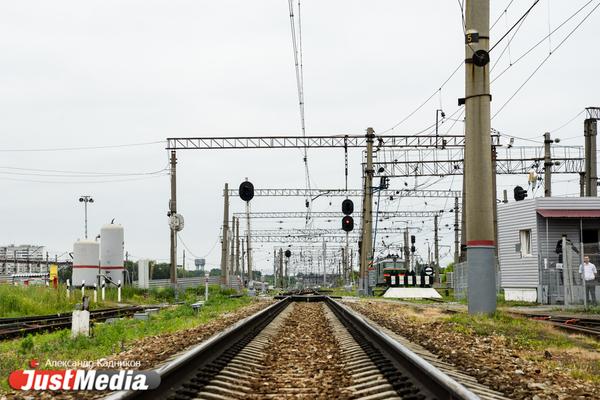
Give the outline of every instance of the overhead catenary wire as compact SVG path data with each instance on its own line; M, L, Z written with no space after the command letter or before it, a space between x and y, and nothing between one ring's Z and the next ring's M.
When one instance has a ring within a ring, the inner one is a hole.
M596 0L590 0L568 17L548 34L543 37L526 51L513 62L509 65L491 80L490 84L492 84L509 70L513 67L538 47L545 42L548 38L559 30L575 17L582 11L590 4Z
M533 9L539 2L541 0L535 0L533 4L530 7L513 25L510 29L508 29L506 33L490 48L489 52L492 52L495 47L499 44L509 35L511 31L517 27L521 22L521 21L525 19Z
M541 62L534 70L526 79L499 109L492 117L492 119L496 117L510 102L520 91L529 81L541 68L547 61L574 33L593 13L600 5L600 1L584 17L563 39Z
M46 148L0 148L0 152L45 152L68 151L93 150L111 149L133 147L152 145L159 144L166 144L166 141L162 140L158 141L146 142L123 144L108 145L88 146L62 147Z
M306 137L305 109L303 76L303 62L302 39L301 8L301 1L298 0L298 27L296 27L293 0L288 0L288 5L290 21L290 25L292 44L294 59L296 82L302 136ZM307 189L311 189L310 169L309 169L307 145L303 146L303 160L305 171L305 185ZM310 213L312 200L308 197L306 199L307 213L305 222L307 226L311 223Z

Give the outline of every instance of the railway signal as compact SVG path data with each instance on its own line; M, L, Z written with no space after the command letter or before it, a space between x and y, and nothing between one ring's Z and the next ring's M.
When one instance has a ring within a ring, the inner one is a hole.
M349 214L352 214L354 210L354 206L353 201L349 199L345 199L342 203L342 211L345 215L342 219L342 229L346 232L350 232L354 229L354 224L353 217Z
M239 189L239 195L241 199L247 202L249 202L254 196L254 187L252 183L248 181L245 181L240 184Z
M527 191L520 186L516 186L514 189L514 197L515 201L521 201L525 199L528 196Z

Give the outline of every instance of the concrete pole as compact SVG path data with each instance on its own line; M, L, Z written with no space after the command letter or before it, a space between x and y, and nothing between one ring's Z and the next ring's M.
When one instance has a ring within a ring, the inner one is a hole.
M229 286L229 277L227 269L228 245L229 221L229 194L228 183L225 183L224 192L224 214L223 219L222 238L221 261L221 284L225 286Z
M289 284L288 273L288 267L289 259L290 258L286 257L284 259L284 264L283 283L285 288L288 288Z
M463 179L462 202L461 225L460 245L461 247L459 257L459 262L464 262L467 260L466 243L467 234L466 213L467 200L466 199L467 195L466 186L466 165L463 168Z
M229 275L233 275L234 273L235 259L235 233L236 217L232 217L232 221L231 234L229 241L229 254L228 265Z
M241 272L242 282L244 282L245 272L245 260L244 243L244 239L242 238L240 239L241 245L241 252L239 256L240 257L241 267Z
M170 282L173 287L175 287L177 283L177 276L176 272L177 266L177 247L176 241L177 237L177 233L174 228L170 228ZM176 151L172 150L170 158L171 192L171 196L169 204L169 210L171 216L177 213L176 190Z
M278 279L279 287L283 288L284 287L283 282L283 258L284 258L283 254L283 250L281 247L279 250L279 268Z
M498 204L497 199L497 187L496 182L497 160L497 154L496 147L492 145L491 149L492 171L492 199L493 221L493 237L494 243L498 243L498 232L497 209ZM494 254L496 259L498 258L497 247L494 247Z
M373 128L367 128L366 140L367 144L366 154L367 160L365 172L365 184L363 202L362 231L362 240L361 259L359 285L359 290L366 294L368 291L368 270L373 260L372 237L372 209L373 169L373 144L375 136Z
M585 172L581 172L579 173L580 177L580 183L579 181L580 189L580 197L584 197L585 195L585 183L586 181L585 176Z
M250 209L250 203L249 200L246 204L246 209L247 235L246 240L247 262L247 273L249 282L253 280L252 265L252 257L251 236L251 232Z
M235 274L239 276L240 274L241 276L240 265L240 247L239 226L239 218L236 218L235 233L236 242L235 240L236 247L235 245L236 250L235 261Z
M491 150L490 104L491 100L489 70L489 62L484 66L478 66L473 62L466 62L465 124L466 134L465 143L466 189L467 207L464 211L466 214L468 261L468 309L470 314L490 314L496 312L495 252L494 207L489 207L495 203ZM474 53L479 50L489 51L489 12L490 0L466 0L465 16L466 26L466 60L473 60Z
M458 197L455 197L454 214L455 219L454 226L455 241L454 258L454 262L456 265L459 261L460 253L460 249L459 226L459 201Z
M594 118L589 118L584 121L585 151L586 196L591 197L597 197L597 159L596 154L597 120Z
M273 249L273 286L276 287L277 287L277 250Z
M438 233L439 229L438 222L438 215L434 215L434 230L435 228L434 237L434 249L435 265L436 277L439 273L439 240Z
M326 263L327 257L326 242L324 238L323 240L323 284L325 287L326 283L326 274L327 274L326 270L327 262Z
M544 197L552 197L551 190L552 166L553 166L551 154L551 144L552 142L549 132L544 133Z
M410 254L409 237L409 232L407 227L404 232L404 252L405 266L407 270L410 270Z

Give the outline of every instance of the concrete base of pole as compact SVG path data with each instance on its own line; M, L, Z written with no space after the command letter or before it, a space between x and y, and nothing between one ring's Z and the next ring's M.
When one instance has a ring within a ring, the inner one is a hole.
M468 310L469 314L493 314L496 310L496 279L495 256L495 246L481 246L483 245L471 246L467 245L467 249L468 255L467 259L468 277Z

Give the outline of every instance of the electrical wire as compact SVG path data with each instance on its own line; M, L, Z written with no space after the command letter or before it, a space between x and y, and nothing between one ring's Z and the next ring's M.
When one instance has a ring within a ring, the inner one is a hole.
M163 141L143 142L139 143L123 144L112 145L96 146L88 146L70 147L48 148L36 148L14 149L4 149L0 148L0 152L43 152L66 151L93 150L110 149L143 146L159 144L166 144L166 141L162 140Z
M553 34L559 30L582 11L591 3L595 0L590 0L581 7L574 13L567 18L560 24L548 34L546 35L508 66L491 80L490 84L494 83L498 79L503 75L511 68L528 55L535 49L543 43L547 39Z
M540 0L535 0L533 4L530 7L513 25L489 50L489 52L492 52L494 48L506 38L514 28L524 20L538 3L539 3Z
M301 1L298 0L298 28L296 28L294 10L293 0L288 0L288 5L290 20L291 37L294 56L295 71L300 118L302 135L306 138L305 109L303 75L303 62L302 39L301 8ZM305 186L309 191L311 188L311 183L309 166L308 161L308 153L307 146L303 146L303 159L305 170ZM309 196L305 200L307 208L307 212L305 222L307 229L312 222L310 216L312 201Z
M562 129L567 126L580 116L587 110L583 109L568 121L559 127L549 131L551 133L553 133ZM568 138L566 139L562 139L565 140L570 139ZM577 136L575 137L579 137L581 136Z
M161 175L169 169L165 167L161 170L146 172L89 172L66 170L39 169L35 168L24 168L4 166L0 166L0 174L13 175L36 176L59 177L77 177L75 178L87 177L98 178L128 176L144 176ZM11 172L13 171L28 171L26 172ZM3 169L10 171L2 171Z
M46 180L20 179L4 177L0 176L0 180L3 180L19 182L45 183L50 184L89 184L110 183L127 182L144 180L153 179L165 176L170 176L166 173L161 175L155 175L146 177L126 179L120 179L92 181L60 181L54 180L50 181Z
M582 19L554 49L553 51L548 54L536 68L508 99L492 117L492 119L496 117L510 102L520 91L529 81L541 68L552 55L564 44L583 23L591 16L594 11L600 7L600 1L596 6L592 8L588 14Z

